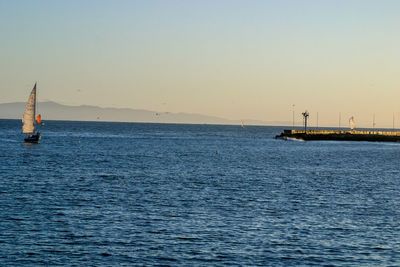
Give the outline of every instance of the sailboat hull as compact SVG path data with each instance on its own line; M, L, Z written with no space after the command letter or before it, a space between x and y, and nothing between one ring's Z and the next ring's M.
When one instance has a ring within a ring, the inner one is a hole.
M29 135L25 138L24 139L25 142L28 143L39 143L40 138L40 134L38 131L38 133L31 135Z

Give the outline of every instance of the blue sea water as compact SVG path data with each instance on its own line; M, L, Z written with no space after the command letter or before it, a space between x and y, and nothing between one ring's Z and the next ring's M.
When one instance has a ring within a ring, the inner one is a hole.
M24 144L20 129L21 120L0 120L0 265L127 265L150 266L154 265L213 266L297 266L301 265L356 266L400 265L400 143L336 142L301 142L276 140L272 138L284 128L278 127L152 124L130 123L48 121L42 130L42 142L37 145Z

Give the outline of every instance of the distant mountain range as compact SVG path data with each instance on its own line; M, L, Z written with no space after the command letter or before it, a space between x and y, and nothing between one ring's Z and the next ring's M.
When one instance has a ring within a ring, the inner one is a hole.
M105 108L87 105L75 106L64 105L48 101L50 102L39 102L39 111L42 115L43 120L62 120L85 121L107 121L130 122L170 123L214 124L227 124L234 125L241 124L241 120L230 120L217 117L198 114L184 113L157 112L153 111L124 108ZM0 118L5 119L20 119L25 109L26 103L22 102L15 102L13 103L4 103L0 104ZM288 125L288 122L269 122L254 120L243 120L245 125Z

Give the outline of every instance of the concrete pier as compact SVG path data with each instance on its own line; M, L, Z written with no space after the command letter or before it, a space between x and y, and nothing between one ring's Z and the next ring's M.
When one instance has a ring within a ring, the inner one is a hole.
M348 141L361 141L384 142L400 142L400 132L390 131L364 131L354 130L350 131L328 130L284 130L281 134L276 136L275 138L285 139L292 138L304 140L325 140Z

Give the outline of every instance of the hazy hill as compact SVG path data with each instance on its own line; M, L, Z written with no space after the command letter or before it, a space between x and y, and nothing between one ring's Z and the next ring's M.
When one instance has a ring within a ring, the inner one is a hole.
M94 106L83 105L81 106L72 106L64 105L53 102L39 102L39 113L41 113L44 120L66 120L89 121L110 121L133 122L175 123L217 124L240 124L241 120L230 120L217 117L209 116L198 114L179 113L159 112L144 110L121 108L105 108ZM26 103L22 102L16 102L12 103L6 103L0 104L0 118L7 119L17 119L21 118L25 108ZM282 125L288 123L282 122L268 122L252 120L244 120L244 123L248 125Z

